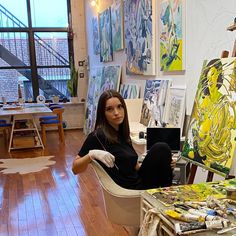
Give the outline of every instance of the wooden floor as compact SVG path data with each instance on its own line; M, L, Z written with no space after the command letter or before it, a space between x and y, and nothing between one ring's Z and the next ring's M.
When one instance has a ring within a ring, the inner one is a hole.
M6 235L15 236L19 235L26 236L30 235L34 236L39 235L51 236L56 235L66 235L71 236L76 235L107 236L126 236L131 234L127 228L110 223L106 217L102 199L102 192L94 172L90 166L87 171L75 177L71 170L72 162L80 147L84 139L83 131L75 130L65 131L66 140L65 145L59 143L57 133L53 131L47 133L47 149L28 149L13 151L8 153L2 136L0 136L0 159L11 158L18 158L35 157L43 155L54 155L56 164L45 170L38 172L23 175L17 174L4 174L0 173L0 236Z

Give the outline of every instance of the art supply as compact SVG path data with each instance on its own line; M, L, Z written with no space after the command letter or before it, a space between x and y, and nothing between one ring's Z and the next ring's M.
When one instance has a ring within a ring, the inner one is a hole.
M184 214L185 213L180 213L174 210L166 210L165 213L167 215L174 219L183 221L188 222L199 221L203 221L202 217L201 216L193 215L188 213Z
M236 200L236 187L228 187L227 189L226 187L227 197L228 198L234 200Z
M175 229L177 234L181 234L185 232L187 232L189 233L190 231L202 229L203 230L220 229L222 229L228 226L228 221L216 220L212 221L198 222L190 222L176 223L175 225Z

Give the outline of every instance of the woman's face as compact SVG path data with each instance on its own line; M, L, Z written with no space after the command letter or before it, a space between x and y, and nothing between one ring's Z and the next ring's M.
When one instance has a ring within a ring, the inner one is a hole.
M123 122L125 113L124 112L124 108L122 104L118 98L116 97L112 97L106 101L105 110L105 116L108 122L111 126L117 130L118 130L120 124Z

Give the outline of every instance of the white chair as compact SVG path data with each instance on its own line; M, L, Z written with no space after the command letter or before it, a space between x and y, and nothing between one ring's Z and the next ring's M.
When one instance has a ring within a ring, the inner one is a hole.
M137 229L140 225L140 214L141 194L142 190L131 190L123 188L116 184L96 160L92 160L92 166L98 178L103 191L103 196L106 214L108 218L111 222L119 225L136 227Z

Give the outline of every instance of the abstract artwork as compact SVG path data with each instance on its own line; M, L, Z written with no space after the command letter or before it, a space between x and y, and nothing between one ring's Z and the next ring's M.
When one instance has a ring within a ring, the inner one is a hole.
M183 11L182 0L162 0L160 6L160 63L161 71L178 71L183 70L183 22L182 17Z
M207 169L220 175L225 176L229 174L233 159L235 150L236 124L236 106L235 102L236 98L236 58L221 58L204 62L195 98L187 135L182 152L182 156L191 161L195 164Z
M111 7L111 15L112 33L112 41L113 51L117 51L122 49L124 48L123 39L123 1L119 0L113 3Z
M93 46L94 54L96 55L100 53L100 49L99 34L98 21L97 17L93 17L92 20L93 36Z
M100 61L103 62L108 62L113 60L112 40L111 19L111 12L110 7L106 9L106 10L99 14L99 26L100 44Z
M171 126L181 128L182 131L185 112L185 92L186 94L185 88L171 87L170 86L169 92L167 98L166 111L167 109L166 115L165 122L169 124Z
M162 126L166 112L166 102L167 92L170 86L170 80L146 80L143 102L141 113L141 116L140 123L146 126Z
M155 75L155 59L154 26L153 21L152 0L126 0L124 3L124 28L125 46L127 59L126 64L126 73L129 74L152 75Z
M125 83L127 84L121 84L120 87L120 93L124 99L134 99L139 98L140 90L140 86L136 84L131 84Z
M102 75L103 67L98 67L94 68L91 68L90 73L88 90L87 97L85 113L84 132L86 134L87 134L93 130L94 128L96 116L97 106L98 101L100 94L101 81Z
M121 70L121 66L107 66L103 67L103 70L101 82L101 87L100 89L101 93L105 91L106 90L111 89L115 89L113 90L119 91L120 82Z
M120 80L121 72L121 66L107 66L105 67L99 67L91 68L90 73L89 79L89 83L87 97L85 113L84 132L86 134L87 134L94 130L94 128L97 112L97 106L99 98L102 92L103 92L108 89L113 89L117 91L119 91Z

